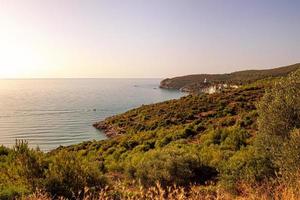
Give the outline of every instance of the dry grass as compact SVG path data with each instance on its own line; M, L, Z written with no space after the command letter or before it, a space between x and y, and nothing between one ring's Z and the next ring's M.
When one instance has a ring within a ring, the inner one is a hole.
M175 186L164 189L158 183L155 187L147 188L142 188L134 189L127 187L122 186L122 184L116 184L114 189L107 187L103 189L95 195L90 193L87 188L85 192L86 194L83 198L83 200L144 200L230 200L234 199L239 200L300 200L300 178L299 182L291 186L287 186L283 184L276 186L272 186L268 184L264 184L259 186L250 186L246 184L239 184L239 195L234 195L219 188L207 186L208 187L193 186L188 190L182 187ZM27 197L22 198L22 200L48 200L53 199L47 194L40 191ZM60 200L64 200L64 198L56 198Z

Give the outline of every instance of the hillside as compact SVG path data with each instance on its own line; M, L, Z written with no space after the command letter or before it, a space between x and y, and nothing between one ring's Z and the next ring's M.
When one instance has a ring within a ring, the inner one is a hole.
M112 137L125 134L152 131L180 126L190 125L188 124L197 125L200 123L207 128L211 124L222 127L221 124L229 120L227 123L236 124L238 120L242 121L242 116L245 112L249 112L255 110L255 104L263 94L265 89L264 85L254 84L237 89L232 89L225 92L210 95L206 94L198 95L189 95L176 100L172 100L155 104L147 105L134 109L122 114L110 117L103 121L94 124L95 127L102 130L105 130L108 136ZM256 119L251 119L253 123Z
M93 125L97 128L104 130L111 139L100 141L88 141L80 144L58 148L48 153L44 153L38 150L29 149L26 143L19 141L13 149L0 147L0 199L12 199L16 197L42 191L51 199L61 196L67 199L199 199L234 199L238 197L250 198L249 193L253 192L253 199L260 199L261 194L256 192L264 192L267 199L274 199L277 194L279 199L283 199L280 188L287 188L292 196L299 195L298 185L290 187L294 183L298 183L299 178L298 174L300 163L299 153L300 145L300 109L300 69L296 73L282 78L271 78L259 80L249 84L245 84L237 88L229 88L218 93L210 94L193 94L174 100L143 106L109 118ZM172 194L176 196L165 197Z
M258 80L272 77L276 77L285 76L290 73L300 68L300 63L296 64L272 69L258 70L248 70L235 72L228 74L206 74L190 75L166 79L161 82L160 87L167 89L180 89L184 91L191 92L196 92L211 85L220 84L225 84L239 85L248 84L254 82ZM206 83L204 83L205 81L206 79Z

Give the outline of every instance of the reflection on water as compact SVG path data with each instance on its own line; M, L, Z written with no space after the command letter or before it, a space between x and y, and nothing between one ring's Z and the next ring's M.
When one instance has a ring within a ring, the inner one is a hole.
M141 105L177 98L184 94L178 92L158 89L159 79L50 79L44 80L0 80L0 144L10 146L14 144L16 139L25 139L34 147L38 145L42 150L48 151L61 145L68 145L77 143L88 140L100 140L106 138L104 134L92 127L92 124L107 117Z

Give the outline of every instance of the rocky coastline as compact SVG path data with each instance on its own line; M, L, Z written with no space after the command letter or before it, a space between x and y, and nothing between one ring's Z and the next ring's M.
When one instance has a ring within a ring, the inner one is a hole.
M111 138L121 135L122 133L114 127L112 125L108 124L104 121L99 121L101 122L97 122L93 124L94 127L99 130L103 131L105 135L109 138Z

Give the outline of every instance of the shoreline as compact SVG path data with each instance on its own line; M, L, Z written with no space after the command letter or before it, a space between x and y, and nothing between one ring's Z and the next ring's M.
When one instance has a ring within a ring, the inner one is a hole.
M97 122L93 124L93 127L104 132L104 134L109 138L113 138L118 136L123 134L121 133L115 128L111 125L106 124L104 119L104 121Z
M103 132L108 138L112 138L123 135L126 131L119 127L117 127L117 128L112 125L111 125L106 122L107 120L108 119L116 115L111 115L113 116L110 116L101 121L97 122L95 122L92 126L98 130L103 131ZM192 93L187 92L176 89L170 88L163 88L159 86L158 88L162 89L163 90L171 90L176 91L180 93L185 93L188 95L191 95ZM163 102L172 100L174 99L169 99L167 100L161 101L154 103L146 104L144 105L149 105L154 104L163 103ZM143 104L139 106L138 107L127 110L126 112L130 111L130 110L139 108L145 104ZM175 99L180 99L182 96L177 98ZM124 112L123 113L119 113L119 114L123 114ZM185 96L187 96L186 95L182 95Z

